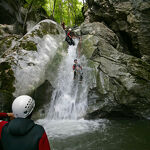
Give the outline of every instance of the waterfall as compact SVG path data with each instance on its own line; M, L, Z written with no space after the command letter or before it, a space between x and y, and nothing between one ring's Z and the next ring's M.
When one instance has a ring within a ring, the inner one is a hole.
M58 76L56 80L56 88L54 92L53 92L51 104L50 106L48 118L51 120L55 120L70 119L70 120L77 119L81 117L85 114L87 105L87 95L88 85L85 78L83 80L81 83L78 81L74 81L73 76L73 71L72 67L74 62L74 59L77 58L77 53L76 49L77 49L78 42L79 41L75 40L75 46L69 46L67 55L62 62L58 70L59 70ZM78 59L78 62L82 65L86 63L83 58L83 60ZM84 67L83 70L84 72Z
M70 136L72 136L85 133L86 132L96 130L100 124L96 121L92 121L84 120L83 118L86 113L87 107L88 88L92 86L93 82L95 81L92 75L93 70L91 68L87 67L88 65L87 60L83 55L81 58L77 58L77 50L78 40L75 40L75 46L69 46L67 55L66 55L62 61L60 66L58 69L58 74L55 81L55 89L52 95L49 111L47 117L43 119L38 120L37 123L43 125L50 139L60 138L64 138ZM78 60L78 64L79 62L83 68L83 78L82 82L76 81L73 78L73 71L72 67L74 63L75 58L79 59Z

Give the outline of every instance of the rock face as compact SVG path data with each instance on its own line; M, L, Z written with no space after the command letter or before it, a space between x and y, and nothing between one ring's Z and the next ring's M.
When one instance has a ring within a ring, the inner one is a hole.
M52 95L53 89L52 85L51 84L48 80L44 80L46 81L34 91L32 95L33 99L37 100L36 101L36 106L34 111L35 111L37 112L33 114L35 115L31 118L36 118L34 119L45 117L47 113L48 109L46 108L49 107L49 103Z
M92 64L96 71L95 76L96 82L96 86L89 91L88 104L89 106L87 118L104 117L120 116L148 118L150 117L150 64L146 62L139 58L120 52L121 43L117 35L103 23L97 22L87 23L82 24L80 28L82 36L81 45L81 53L85 55L88 59L90 64Z
M87 23L88 22L93 22L97 21L99 22L103 22L111 29L117 34L121 42L120 52L121 51L125 53L130 54L139 58L143 57L145 60L149 61L150 51L149 46L150 48L150 1L148 0L96 0L87 0L89 7L88 11L85 14Z
M23 27L24 17L24 13L22 11L22 7L20 6L23 6L24 1L12 0L14 1L8 0L1 0L0 3L0 24L2 24L13 25L15 33L20 34L23 32L22 25Z
M12 24L16 22L21 23L23 23L22 15L20 10L21 8L21 1L13 0L15 1L7 0L1 0L0 3L0 24Z
M39 22L42 20L49 18L46 13L42 7L40 7L37 9L31 9L33 8L32 6L29 12L28 9L26 5L28 3L24 0L0 0L0 24L2 24L13 25L15 33L17 34L21 34L21 35L29 31L30 28L34 26ZM27 29L23 29L25 19L25 17L27 22L26 23L25 28ZM26 14L27 14L27 18L26 18Z
M0 56L8 49L14 46L16 43L21 37L20 35L16 35L15 32L14 26L12 25L6 25L6 24L4 25L0 24Z
M49 84L52 83L54 78L50 78L55 73L56 76L56 72L55 72L47 73L52 63L54 64L54 61L56 66L61 62L61 56L64 55L64 49L63 51L64 46L63 42L65 38L65 34L62 28L56 23L50 20L44 20L36 25L33 29L20 39L19 39L15 45L3 53L0 60L0 95L4 96L0 98L0 111L5 110L4 108L9 105L8 104L8 100L6 99L9 99L9 103L11 103L13 98L23 94L27 94L32 95L35 90L45 82L45 80L49 80ZM58 58L55 62L54 58ZM51 87L50 84L49 87ZM46 75L48 74L49 76Z

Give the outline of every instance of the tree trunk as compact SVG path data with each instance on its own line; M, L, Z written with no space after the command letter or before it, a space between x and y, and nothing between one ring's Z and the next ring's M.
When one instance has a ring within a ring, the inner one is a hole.
M32 2L30 4L24 19L23 28L24 35L26 32L26 24L29 11L30 11L35 0L32 0Z
M54 0L53 11L53 15L52 15L54 19L54 14L55 10L56 0Z

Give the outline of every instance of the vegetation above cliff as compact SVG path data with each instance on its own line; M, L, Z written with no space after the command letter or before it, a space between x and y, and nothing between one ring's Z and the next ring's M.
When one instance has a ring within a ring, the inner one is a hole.
M37 11L38 10L42 11L41 7L42 8L43 8L47 15L52 19L53 19L59 23L60 23L64 21L66 24L70 26L75 25L79 25L83 20L82 10L83 4L78 0L26 0L27 3L23 6L29 10Z

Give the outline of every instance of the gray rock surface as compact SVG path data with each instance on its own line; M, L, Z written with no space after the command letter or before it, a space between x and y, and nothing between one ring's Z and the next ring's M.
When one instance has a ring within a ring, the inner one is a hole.
M122 48L119 50L125 53L130 54L134 56L139 57L141 58L144 54L150 56L150 5L150 1L148 0L96 0L88 0L89 9L88 10L85 14L87 23L88 22L94 22L96 21L103 22L111 29L117 34L121 42Z
M145 118L149 118L150 116L150 65L141 59L118 51L120 46L120 42L116 34L102 23L96 22L91 23L86 23L82 24L80 28L82 34L81 49L81 53L85 55L90 61L94 62L95 69L97 70L95 76L96 80L96 84L95 88L91 89L89 93L89 108L87 118L99 117L118 116L136 117Z

